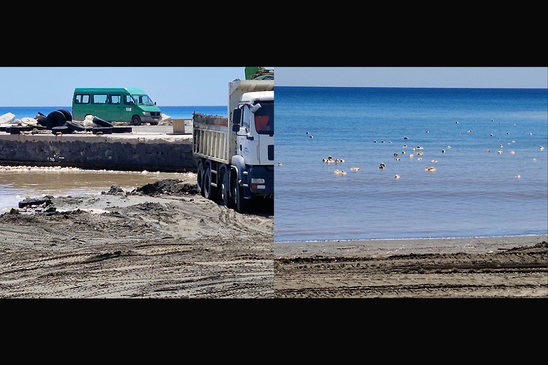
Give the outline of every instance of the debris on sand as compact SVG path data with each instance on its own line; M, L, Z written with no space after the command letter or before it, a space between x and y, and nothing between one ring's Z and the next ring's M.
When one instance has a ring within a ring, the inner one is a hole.
M153 196L164 194L171 195L190 195L199 194L198 187L196 183L190 183L182 180L176 179L167 179L158 181L154 183L150 183L138 188L131 192L133 194L143 194Z

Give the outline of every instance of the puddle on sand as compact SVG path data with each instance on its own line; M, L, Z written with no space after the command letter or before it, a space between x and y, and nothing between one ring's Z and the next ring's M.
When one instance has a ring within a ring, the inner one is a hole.
M16 167L0 166L0 214L13 207L17 207L18 203L26 197L39 197L45 195L61 196L85 194L97 194L103 191L108 191L111 185L116 184L126 191L137 187L163 179L179 179L184 180L195 179L195 174L191 173L138 172L130 171L88 170L69 168L58 168Z

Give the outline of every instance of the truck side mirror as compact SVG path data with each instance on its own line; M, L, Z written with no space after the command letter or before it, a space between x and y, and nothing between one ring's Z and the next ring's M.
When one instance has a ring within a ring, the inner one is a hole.
M237 108L233 110L232 119L233 124L236 125L236 124L239 125L241 120L242 109Z
M254 114L262 107L260 103L255 104L251 109L250 109L253 114Z

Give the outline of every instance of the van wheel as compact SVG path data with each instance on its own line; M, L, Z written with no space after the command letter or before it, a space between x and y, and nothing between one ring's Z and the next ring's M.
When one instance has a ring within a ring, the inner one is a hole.
M138 115L134 115L133 117L132 115L131 122L132 124L138 126L136 125L141 125L141 119Z

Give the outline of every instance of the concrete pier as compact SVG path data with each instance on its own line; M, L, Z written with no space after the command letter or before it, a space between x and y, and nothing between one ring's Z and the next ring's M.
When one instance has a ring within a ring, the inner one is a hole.
M142 126L133 128L133 133L124 133L98 136L88 133L65 134L58 136L51 134L27 134L11 135L0 131L0 164L18 165L57 166L68 166L95 169L129 170L142 171L140 170L174 172L196 171L195 162L192 155L192 134L174 135L172 126Z

